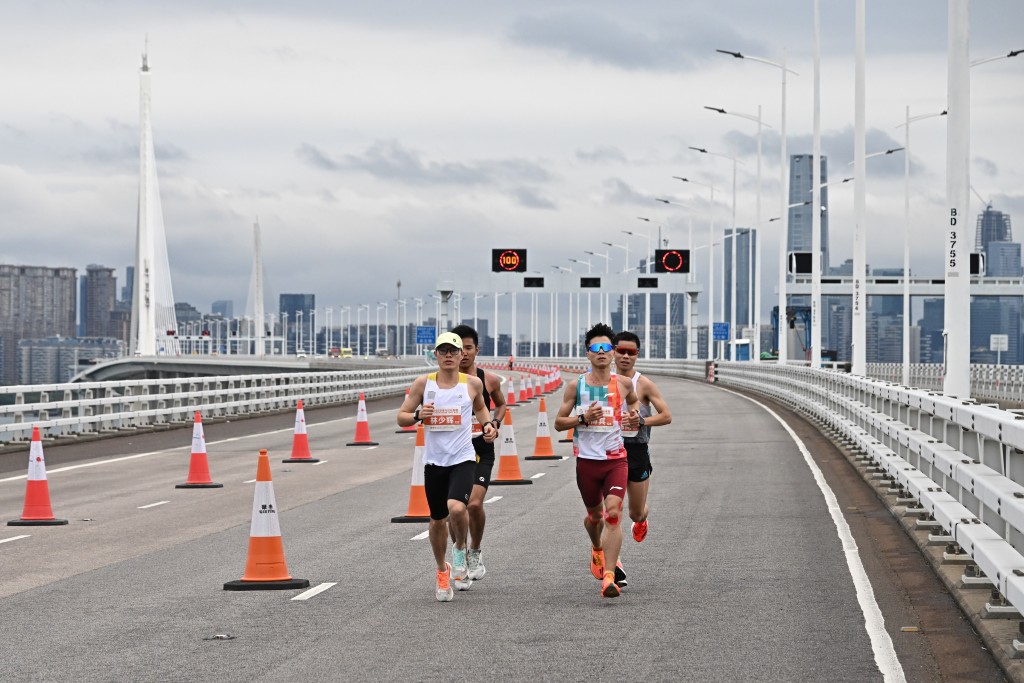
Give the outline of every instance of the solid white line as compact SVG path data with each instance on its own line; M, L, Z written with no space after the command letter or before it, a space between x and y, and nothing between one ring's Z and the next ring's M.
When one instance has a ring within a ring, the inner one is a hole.
M20 535L3 539L0 539L0 544L17 540L30 537L30 535L26 534L24 535Z
M884 619L877 602L850 528L840 508L837 498L803 442L786 422L769 407L755 399L727 389L722 390L755 403L777 420L796 444L812 474L825 500L830 515L836 527L844 552L859 604L864 615L866 631L870 640L876 663L885 680L897 683L905 682L905 675L891 639L885 628Z
M314 466L325 464L330 461L324 460L320 460L319 462L315 463L314 462Z
M252 480L247 480L242 482L242 483L247 484L254 483L258 480L254 479L250 479Z
M485 504L495 502L502 499L504 497L502 496L494 496L484 501Z
M293 601L303 601L313 597L323 592L337 584L337 582L324 582L292 598Z
M541 472L543 473L536 473L529 478L534 479L538 479L541 477L545 476L545 473Z
M151 508L165 504L169 503L170 501L165 500L154 503L138 507L138 509L146 509Z
M411 538L410 540L421 540L427 538L429 534L429 530L427 530Z

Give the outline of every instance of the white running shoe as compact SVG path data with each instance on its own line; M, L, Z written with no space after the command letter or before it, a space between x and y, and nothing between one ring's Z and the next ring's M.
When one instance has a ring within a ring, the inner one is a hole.
M475 581L482 579L486 573L486 569L482 561L482 549L473 550L471 547L468 551L467 563L468 569L468 578Z
M472 584L472 579L468 577L467 556L466 548L461 550L453 548L452 553L453 559L451 572L452 582L456 590L468 590Z
M450 584L450 577L452 572L452 568L450 564L446 563L446 572L437 571L436 598L438 602L452 601L454 594Z

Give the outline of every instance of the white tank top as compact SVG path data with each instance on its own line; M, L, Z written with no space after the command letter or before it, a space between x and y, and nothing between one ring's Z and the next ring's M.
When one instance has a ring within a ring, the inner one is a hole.
M620 405L623 399L619 395L616 375L612 373L609 385L597 387L586 384L585 380L586 374L578 376L576 399L577 409L582 406L584 410L595 401L602 405L604 416L596 423L592 423L588 426L580 425L574 428L574 455L580 458L596 460L606 460L626 457L621 434L620 421Z
M448 467L476 458L471 432L472 400L468 390L467 375L460 373L458 383L452 388L440 388L436 381L438 373L432 373L427 376L424 392L424 405L433 404L435 411L433 416L424 420L425 436L423 462L427 464Z

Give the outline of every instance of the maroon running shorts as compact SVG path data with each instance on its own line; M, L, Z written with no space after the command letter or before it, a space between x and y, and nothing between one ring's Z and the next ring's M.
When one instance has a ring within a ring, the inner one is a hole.
M625 495L628 476L628 466L626 457L603 460L595 460L577 457L576 462L576 472L577 484L584 503L588 509L597 506L609 495L614 495L622 499Z

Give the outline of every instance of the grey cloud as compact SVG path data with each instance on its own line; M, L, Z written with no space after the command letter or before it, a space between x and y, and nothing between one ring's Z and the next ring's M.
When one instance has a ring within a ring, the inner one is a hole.
M629 163L625 153L616 147L610 146L600 146L590 150L577 150L576 154L576 158L581 161L588 163L602 163L606 162Z
M401 181L413 185L487 185L511 181L545 182L551 178L550 173L537 163L522 159L488 160L469 162L425 161L419 152L404 147L396 141L377 141L361 154L345 154L337 159L309 143L302 144L297 151L297 156L311 166L332 171L362 171L380 179Z
M139 156L139 148L137 144L126 143L92 147L82 151L81 156L86 162L109 166L126 167L138 164ZM183 149L172 144L157 144L154 149L158 162L165 163L189 160L189 156Z
M515 190L513 194L523 207L548 210L556 210L558 207L556 203L531 188L522 187Z
M604 202L609 204L624 205L637 205L650 208L655 206L654 196L645 194L635 189L620 178L609 178L603 183L604 191Z
M973 160L973 167L982 174L989 176L994 176L998 175L998 167L996 163L989 159L981 157L975 157Z
M699 23L686 16L661 17L663 21L653 22L643 18L630 17L636 24L648 24L640 28L630 28L614 16L614 11L604 14L589 10L577 9L522 17L514 21L509 32L510 41L521 45L557 51L576 59L632 70L677 70L693 68L697 63L715 58L715 46L735 44L741 39L728 22L719 17L704 16Z

